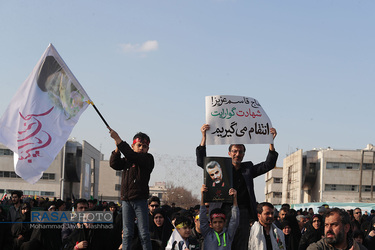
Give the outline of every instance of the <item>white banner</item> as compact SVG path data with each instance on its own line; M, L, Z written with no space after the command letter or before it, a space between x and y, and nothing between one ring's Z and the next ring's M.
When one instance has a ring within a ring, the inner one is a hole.
M50 44L29 76L19 89L0 120L0 141L15 153L15 173L32 184L38 181L44 172L51 164L67 140L74 126L83 112L88 106L89 97L62 59L52 44Z
M173 232L170 237L168 241L167 245L165 249L168 250L189 250L189 248L187 246L186 242L181 236L176 228L174 228Z
M273 137L270 131L272 127L271 121L257 100L253 98L240 96L220 95L222 96L206 96L206 123L210 125L210 129L206 132L207 138L206 143L207 145L230 144L268 144L273 143Z

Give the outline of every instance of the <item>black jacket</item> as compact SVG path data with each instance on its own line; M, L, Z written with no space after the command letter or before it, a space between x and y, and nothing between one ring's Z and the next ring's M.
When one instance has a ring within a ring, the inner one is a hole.
M249 206L251 207L251 213L250 217L257 220L257 216L256 209L257 203L254 190L254 183L253 179L271 170L276 166L276 162L279 154L275 151L269 151L267 156L266 161L259 163L255 165L250 161L241 163L241 173L245 180L249 197L250 202ZM196 149L197 165L204 169L203 162L204 164L204 157L206 157L206 146L198 146Z
M152 155L148 153L137 153L132 150L128 143L123 141L117 145L120 152L117 153L113 151L110 158L110 167L116 170L122 170L121 195L121 200L127 201L132 200L148 199L149 195L149 187L148 185L150 178L151 173L154 167L154 159ZM120 151L125 157L126 158L121 158Z

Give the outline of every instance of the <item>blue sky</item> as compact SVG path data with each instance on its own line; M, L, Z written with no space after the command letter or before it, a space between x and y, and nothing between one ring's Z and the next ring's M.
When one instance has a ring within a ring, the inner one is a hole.
M238 95L256 98L264 108L278 132L275 145L279 155L278 166L282 166L283 157L299 148L306 151L315 148L356 149L364 148L368 143L375 143L374 133L375 23L375 3L371 1L348 0L282 1L278 0L260 1L210 0L174 1L46 1L0 1L0 114L4 112L15 92L30 73L49 43L53 44L109 123L128 142L137 131L147 132L151 138L150 152L158 159L150 183L163 180L181 184L198 193L202 180L202 174L195 164L195 148L200 142L200 127L205 121L204 97L211 95ZM85 140L101 150L107 160L114 145L104 125L90 106L83 115L71 135L79 141ZM245 160L251 160L256 163L265 159L268 145L249 145ZM226 156L227 146L208 146L208 155ZM264 176L256 178L256 193L259 201L264 199Z

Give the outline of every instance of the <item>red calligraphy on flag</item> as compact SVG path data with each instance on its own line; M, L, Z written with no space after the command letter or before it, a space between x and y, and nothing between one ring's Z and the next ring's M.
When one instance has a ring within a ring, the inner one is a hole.
M40 149L47 147L52 142L52 138L50 134L42 129L43 125L41 121L36 117L48 116L46 115L50 114L54 107L45 112L40 114L32 114L24 116L19 111L20 117L24 120L23 127L18 132L18 148L19 160L27 160L28 164L32 162L32 158L41 157L40 153Z

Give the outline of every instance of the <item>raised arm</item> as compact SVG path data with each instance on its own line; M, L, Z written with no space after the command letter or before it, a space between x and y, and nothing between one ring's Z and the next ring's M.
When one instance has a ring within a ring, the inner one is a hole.
M272 128L271 127L270 132L273 136L273 140L274 140L277 134L277 132L275 128ZM275 151L275 148L273 142L271 145L270 143L269 150L274 151Z
M229 191L229 195L232 195L233 197L233 205L231 211L231 218L228 224L228 234L231 239L233 239L236 231L238 227L240 219L239 216L239 210L237 202L237 192L235 189L231 188Z
M203 124L200 130L201 130L202 135L202 139L200 145L201 146L205 146L206 144L206 131L210 129L210 126L207 124Z
M154 167L154 159L152 155L148 153L139 153L135 152L132 148L127 142L122 140L116 131L115 131L108 127L110 135L114 140L116 144L116 149L112 155L115 161L121 158L120 152L125 156L126 160L132 163L138 164L141 168L147 167L151 171ZM117 169L111 166L113 168L117 170L119 169Z
M201 188L201 196L200 213L199 217L201 233L205 238L207 234L208 234L210 230L210 226L209 219L208 217L206 208L203 200L204 192L207 192L207 188L205 184L203 184Z
M233 188L232 187L229 191L229 195L233 196L233 206L238 206L237 199L237 191Z
M208 190L205 184L203 184L201 188L201 204L199 205L204 206L205 206L203 198L204 194L204 192L207 192Z
M201 130L202 135L202 139L200 144L196 149L196 155L197 165L202 168L203 168L203 165L204 157L206 157L206 131L209 130L210 126L207 124L203 124L200 130Z
M111 138L113 138L115 140L116 146L122 142L122 140L116 131L115 131L108 127Z

